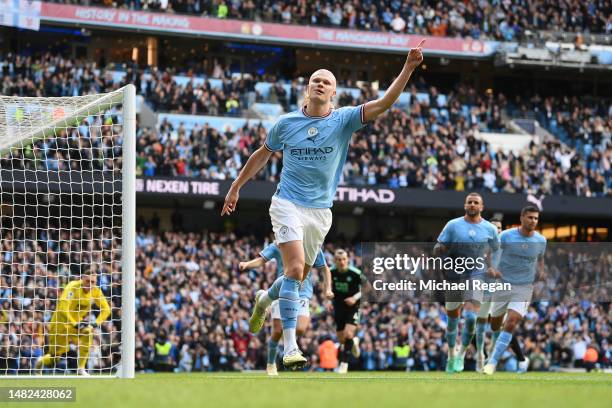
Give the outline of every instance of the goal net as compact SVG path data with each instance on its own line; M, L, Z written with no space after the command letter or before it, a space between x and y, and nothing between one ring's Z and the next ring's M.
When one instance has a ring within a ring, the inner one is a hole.
M135 156L135 87L129 85L111 93L59 98L0 97L0 376L38 376L99 375L129 377L134 375L134 350Z

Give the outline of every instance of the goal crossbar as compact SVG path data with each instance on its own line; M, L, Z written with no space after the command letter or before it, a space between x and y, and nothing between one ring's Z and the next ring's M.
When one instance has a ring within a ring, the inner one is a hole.
M54 134L58 128L64 128L72 126L77 122L80 122L89 116L96 115L105 111L115 104L124 102L126 92L134 85L128 85L120 89L106 94L100 94L98 99L94 99L87 96L83 97L68 97L46 98L49 103L40 104L42 98L30 97L19 97L18 100L25 106L33 106L53 108L63 101L78 98L82 98L93 99L83 106L76 109L68 115L57 118L47 124L41 124L40 129L27 129L25 133L20 132L21 126L10 125L8 120L4 121L0 120L0 156L8 153L12 147L26 140L33 142L43 139ZM10 105L17 99L14 97L0 96L0 107Z

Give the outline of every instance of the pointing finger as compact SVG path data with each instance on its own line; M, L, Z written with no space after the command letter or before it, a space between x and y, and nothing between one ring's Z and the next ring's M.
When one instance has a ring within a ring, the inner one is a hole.
M221 215L229 215L231 212L231 206L227 203L225 203L224 207L223 207Z
M426 41L426 39L422 39L419 44L418 44L416 48L421 48L422 46Z

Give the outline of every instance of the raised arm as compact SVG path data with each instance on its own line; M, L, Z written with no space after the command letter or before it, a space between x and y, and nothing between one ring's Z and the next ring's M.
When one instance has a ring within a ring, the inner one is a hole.
M242 272L246 270L248 270L260 267L266 264L266 260L262 257L261 256L254 259L244 262L240 262L239 265L239 270Z
M391 85L387 90L383 97L366 103L364 107L364 120L368 122L373 120L386 111L394 104L401 94L410 78L412 73L421 63L423 61L422 46L426 40L423 39L416 48L411 48L401 72Z
M269 159L273 152L268 149L264 146L262 146L251 155L236 179L232 184L225 198L225 200L221 215L231 214L236 208L239 196L239 190L243 185L263 168Z
M331 272L329 267L326 263L323 268L323 272L324 292L325 298L329 299L333 299L334 298L334 294L332 288L332 283Z

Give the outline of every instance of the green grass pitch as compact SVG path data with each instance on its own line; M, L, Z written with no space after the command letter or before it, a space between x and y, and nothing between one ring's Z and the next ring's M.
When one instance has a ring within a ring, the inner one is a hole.
M120 407L167 407L172 408L195 407L296 407L329 407L348 408L359 407L378 408L391 407L440 408L471 407L501 408L586 407L612 407L612 374L594 374L530 373L522 375L511 373L498 373L491 377L473 373L449 375L442 373L374 373L356 372L343 376L333 373L292 373L282 372L278 378L268 378L264 373L164 374L139 374L134 380L110 379L76 379L4 380L1 387L14 386L76 386L77 403L0 403L4 406L115 408Z

